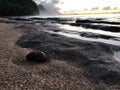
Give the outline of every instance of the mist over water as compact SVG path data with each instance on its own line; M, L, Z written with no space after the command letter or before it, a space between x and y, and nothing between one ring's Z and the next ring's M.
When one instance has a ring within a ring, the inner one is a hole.
M56 7L56 3L57 4L61 1L57 0L34 0L38 6L39 9L39 5L43 5L41 6L44 7L46 11L44 12L40 11L40 15L44 15L42 16L47 15L54 15L59 14L58 11L60 8ZM41 7L40 6L40 8L41 8Z

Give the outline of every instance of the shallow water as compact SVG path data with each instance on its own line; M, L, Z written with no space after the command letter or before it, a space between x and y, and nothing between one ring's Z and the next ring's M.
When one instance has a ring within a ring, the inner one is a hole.
M111 32L107 31L99 30L92 29L88 29L81 27L72 26L68 25L64 25L58 24L59 28L63 29L67 31L72 32L72 31L75 32L89 32L97 34L107 35L111 36L120 37L120 33Z
M113 40L109 40L98 38L100 39L92 38L88 38L82 37L76 34L70 34L61 32L57 32L49 31L47 32L57 34L65 36L72 38L81 39L82 40L89 41L100 42L108 44L117 45L115 46L120 46L120 41Z
M106 31L101 29L97 29L85 28L81 26L72 26L68 24L54 23L49 23L45 24L51 27L48 27L48 29L50 32L62 35L69 37L74 38L85 40L99 42L108 43L106 44L111 44L115 45L120 46L120 32L114 32L114 29L113 32L109 31ZM78 19L79 18L91 20L95 19L107 21L112 22L120 22L120 15L118 14L101 14L99 15L77 15L72 17L76 19ZM99 25L113 26L120 27L120 25L111 24L107 24L101 23L103 24L97 23L93 23ZM98 37L94 37L96 35L102 35L112 37L114 38L106 38ZM80 34L82 33L86 33L87 35L91 35L91 36L89 37L82 37ZM92 37L92 35L92 33L93 35Z
M80 39L88 41L102 42L103 43L115 45L120 46L120 33L107 32L105 31L99 30L87 29L80 27L73 27L69 26L65 25L67 26L63 25L60 25L58 30L58 26L57 28L53 26L54 27L49 27L51 28L47 30L51 33L58 34L73 38ZM95 34L100 35L105 35L110 36L115 38L106 39L104 38L94 37L83 37L79 34L84 32L90 34L91 33L97 35Z
M115 59L120 62L120 51L116 51L118 52L114 52Z
M99 29L99 26L97 29L87 28L80 26L73 26L69 24L72 23L70 22L75 23L76 19L85 20L83 19L88 20L99 21L112 22L116 22L120 23L120 14L90 14L86 15L65 15L49 16L33 16L21 17L24 18L38 18L37 22L38 20L39 22L40 18L45 18L45 20L42 19L43 23L44 21L44 26L47 27L48 32L53 33L54 33L62 35L69 37L74 38L85 40L99 42L108 43L106 44L111 44L115 45L120 46L120 31L119 29L116 33L113 29L112 31ZM120 27L120 24L114 24L98 23L91 23L89 24L101 26L102 25L106 27L112 28L109 26ZM47 18L53 18L51 19L47 20L49 19ZM81 36L81 34L83 35L84 33L84 36ZM54 18L59 18L57 19L56 19ZM60 19L61 20L57 20L59 19ZM37 25L39 25L38 23Z

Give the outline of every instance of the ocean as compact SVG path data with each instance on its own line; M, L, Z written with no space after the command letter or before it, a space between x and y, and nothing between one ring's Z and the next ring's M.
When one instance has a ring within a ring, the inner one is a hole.
M120 46L120 14L88 14L84 15L51 15L53 16L48 15L40 16L42 15L35 16L31 16L23 17L21 18L25 18L29 19L32 18L32 20L37 22L35 23L39 25L39 22L37 21L41 21L43 24L44 22L43 26L47 27L47 31L50 33L58 34L63 35L72 38L74 38L89 41L100 42L104 43L109 44ZM77 21L79 22L76 22Z

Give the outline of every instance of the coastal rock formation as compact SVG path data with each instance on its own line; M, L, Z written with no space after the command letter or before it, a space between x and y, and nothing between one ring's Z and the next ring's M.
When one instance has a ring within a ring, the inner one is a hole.
M83 20L79 19L78 21L77 19L75 23L70 23L70 25L75 26L80 26L84 28L96 29L101 30L113 32L120 32L120 26L119 28L120 22L116 22L104 21L97 19L99 20Z
M34 15L39 14L39 11L37 5L31 0L0 0L0 16L14 16L29 15Z
M118 50L118 48L111 45L107 45L103 43L99 43L86 41L79 40L71 38L63 37L65 36L60 36L58 35L57 37L52 34L45 32L36 30L32 30L32 32L29 28L28 31L26 28L25 32L29 33L28 34L24 35L20 38L19 39L16 44L22 47L26 48L30 48L37 49L46 53L50 56L51 56L50 59L56 59L68 61L73 63L76 64L76 67L80 67L81 65L85 67L86 71L89 73L89 77L93 80L94 83L104 82L104 83L109 85L110 84L114 84L112 85L118 84L116 85L120 84L118 81L120 78L120 72L119 68L120 68L119 62L115 61L113 52L115 47ZM111 78L113 76L116 78ZM116 79L115 80L115 81L112 80ZM113 73L108 73L111 72ZM114 73L115 71L115 75ZM107 77L108 76L110 77Z
M47 61L47 60L46 56L44 52L31 52L26 56L26 60L29 61L37 62L42 63L46 61Z

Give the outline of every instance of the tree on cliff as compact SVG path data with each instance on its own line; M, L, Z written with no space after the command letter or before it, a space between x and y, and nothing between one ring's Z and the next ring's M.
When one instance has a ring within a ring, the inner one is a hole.
M0 0L0 16L13 16L28 15L32 15L39 14L39 11L37 5L31 0Z

